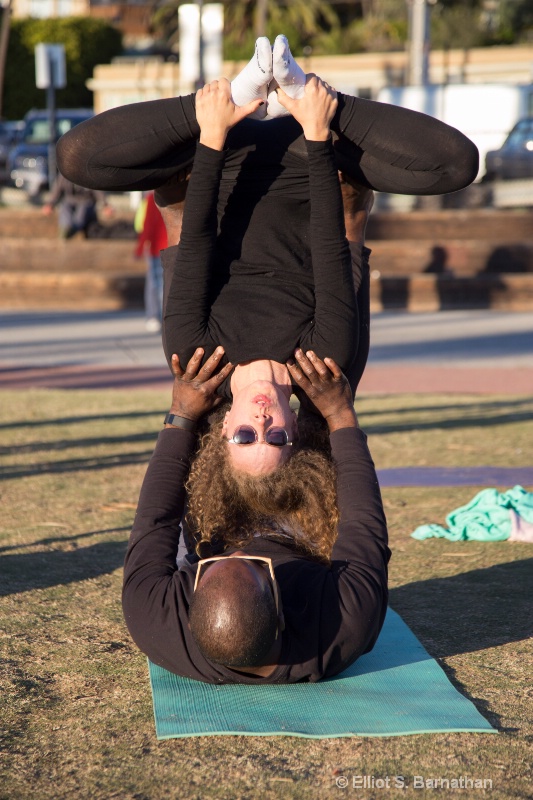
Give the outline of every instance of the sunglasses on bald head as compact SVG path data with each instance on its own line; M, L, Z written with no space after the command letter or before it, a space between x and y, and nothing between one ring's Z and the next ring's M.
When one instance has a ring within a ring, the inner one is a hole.
M228 443L239 445L251 445L258 441L258 435L256 430L252 426L242 425L235 429L234 433L232 438L228 439ZM264 442L269 445L276 447L292 446L293 442L289 440L288 432L284 428L278 427L269 427L264 434Z
M197 589L201 577L205 572L206 568L213 563L231 558L234 559L257 562L268 571L271 581L271 586L276 608L276 614L279 614L279 600L277 584L271 558L256 556L220 556L201 559L198 563L193 592Z

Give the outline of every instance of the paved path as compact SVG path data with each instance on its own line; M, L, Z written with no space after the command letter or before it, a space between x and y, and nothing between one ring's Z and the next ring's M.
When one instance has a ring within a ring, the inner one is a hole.
M372 344L368 366L361 385L361 393L402 393L407 392L533 394L533 314L487 311L451 311L447 312L416 314L388 312L374 315L372 321ZM142 312L6 312L2 313L0 323L0 389L38 387L73 388L98 388L169 387L170 377L162 351L160 336L146 332Z

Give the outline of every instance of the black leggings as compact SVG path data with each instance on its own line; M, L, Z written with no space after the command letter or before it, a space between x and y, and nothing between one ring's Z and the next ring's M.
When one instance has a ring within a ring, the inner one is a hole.
M359 182L378 191L420 195L449 193L465 187L475 179L478 169L478 151L474 144L459 131L427 115L399 107L339 94L339 106L331 127L335 136L339 168ZM199 127L196 120L194 95L127 105L106 111L78 125L59 139L57 147L57 161L60 172L76 184L95 189L121 191L154 189L169 181L181 169L192 163ZM301 129L291 117L267 121L244 120L230 133L229 146L237 150L243 141L243 159L247 154L246 141L263 137L270 142L283 141L296 152Z

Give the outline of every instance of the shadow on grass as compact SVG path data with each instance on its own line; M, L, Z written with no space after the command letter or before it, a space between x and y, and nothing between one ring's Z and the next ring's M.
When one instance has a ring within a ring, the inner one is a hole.
M437 578L410 583L390 591L390 604L400 614L433 657L439 659L461 654L485 650L530 639L532 633L533 605L531 597L532 558L475 570L445 578ZM500 731L514 732L518 729L502 729L501 718L491 708L489 702L468 692L449 663L440 663L449 679L462 694L472 701L489 722ZM484 671L493 667L482 666Z
M23 478L31 476L49 474L60 474L78 471L93 471L142 463L147 464L153 452L153 448L132 453L117 454L106 456L95 456L84 458L63 460L63 461L45 462L31 466L23 465L8 465L0 469L0 481L5 480Z
M0 560L0 571L2 575L2 585L0 589L0 596L5 596L26 591L70 584L113 572L123 565L127 546L126 541L113 541L100 543L70 551L55 551L9 555L4 555Z
M445 412L457 411L462 417L473 408L482 407L484 411L497 412L502 409L509 410L515 408L522 409L523 407L530 408L532 401L530 397L509 398L503 400L483 399L478 396L473 398L470 394L468 403L449 402L442 404L423 403L416 405L409 405L399 406L395 404L393 408L381 408L373 409L368 407L374 399L378 402L382 400L380 396L367 395L360 400L364 403L364 415L368 417L393 414L398 417L425 412ZM469 393L465 392L465 397Z
M66 425L82 423L95 422L101 423L107 420L115 420L138 419L158 415L163 415L167 412L160 409L155 409L151 411L146 411L115 413L105 413L97 415L81 415L57 418L45 418L41 420L32 421L32 428L41 427L45 427L51 425ZM15 429L21 427L27 427L27 420L22 419L19 421L14 421L7 423L0 423L0 430Z
M366 420L370 415L368 411L363 411L362 415L365 419L363 428L367 434L385 434L414 431L420 432L437 429L442 430L450 430L468 428L488 428L498 425L503 425L521 422L530 422L532 417L532 411L525 401L521 401L522 410L509 410L509 403L502 403L504 410L498 411L494 404L477 402L470 406L443 406L437 409L430 407L406 408L401 411L413 414L413 419L402 422L381 423L377 421L367 422ZM426 420L417 418L417 414L429 412L434 411L442 416ZM458 416L453 418L441 418L453 410L458 412ZM376 413L386 414L392 412L383 410Z
M140 443L149 441L153 443L157 440L157 432L147 432L149 433L126 434L114 436L107 436L80 438L75 440L67 439L52 441L36 441L31 443L9 446L0 447L0 455L9 456L16 456L24 454L43 452L55 452L74 448L86 448L98 446L107 446L128 443L126 444ZM0 475L5 471L2 468Z
M405 620L433 657L440 658L478 651L528 639L533 631L533 605L531 591L533 568L533 558L529 558L476 570L448 577L417 581L390 590L390 604Z
M20 550L26 548L32 548L41 546L49 546L55 543L60 542L64 543L76 541L103 534L112 533L123 531L130 531L131 526L124 526L120 527L116 527L94 531L90 531L82 534L74 534L70 536L60 536L62 535L48 537L29 543L23 545L17 544L0 547L0 554L15 550Z

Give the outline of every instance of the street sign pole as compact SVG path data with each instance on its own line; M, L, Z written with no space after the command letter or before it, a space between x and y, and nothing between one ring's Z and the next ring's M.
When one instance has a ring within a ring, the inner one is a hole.
M204 37L202 24L203 22L203 0L197 0L199 21L198 31L199 29L198 56L198 78L196 88L199 89L203 87L205 83L204 54Z
M66 83L65 50L63 44L46 44L42 43L35 46L36 87L46 89L49 127L48 164L49 187L52 188L57 176L55 150L57 137L56 126L56 103L55 92L57 88L64 88Z

